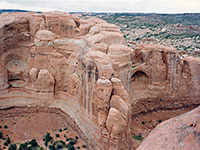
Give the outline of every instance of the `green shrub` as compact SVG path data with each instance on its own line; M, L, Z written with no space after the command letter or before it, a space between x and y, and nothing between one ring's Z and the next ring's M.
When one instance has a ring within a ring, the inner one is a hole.
M60 134L55 134L58 139L59 135Z
M80 149L79 145L77 148L78 149Z
M3 133L4 132L0 131L0 139L4 138L3 137Z
M63 148L63 145L59 144L56 146L56 149L60 149Z
M51 136L49 132L47 132L43 139L44 143L45 141L45 146L49 145L48 144L48 142L49 142L54 138L52 137Z
M69 150L75 150L75 149L74 145L67 144L65 147Z
M71 145L75 145L77 141L76 140L72 140L68 143Z
M79 139L79 137L77 136L75 136L75 139Z
M68 128L66 126L63 130L66 131L64 130L68 130Z
M144 138L140 135L134 135L133 138L137 140L142 141Z
M6 125L4 125L4 128L7 129L9 127Z
M159 121L158 119L158 123L161 123L162 122L161 118Z
M59 129L59 132L62 132L62 129Z
M20 144L19 149L19 150L23 150L27 149L28 143L27 142Z
M4 143L5 146L8 146L11 142L10 138L8 136L6 140Z
M17 150L17 146L14 142L14 144L11 144L8 149L9 150Z
M144 126L147 122L146 121L142 121L142 123Z
M4 145L6 146L10 145L6 142L4 142Z
M34 139L32 139L29 143L32 147L37 146L38 146L38 144L36 140Z
M11 142L10 137L7 137L6 141L9 145Z
M51 150L56 150L56 147L54 145L50 145L49 148Z
M82 145L83 148L87 148L86 147L85 143L84 145Z

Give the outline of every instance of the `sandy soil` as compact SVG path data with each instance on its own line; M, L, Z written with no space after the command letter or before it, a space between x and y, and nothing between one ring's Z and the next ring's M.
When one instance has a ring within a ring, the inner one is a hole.
M3 137L5 137L9 136L11 139L12 143L21 143L32 140L32 139L36 139L39 145L45 148L43 140L44 136L48 131L50 133L54 140L61 140L66 141L66 137L71 138L75 138L77 135L79 137L75 146L76 147L80 146L80 149L86 149L81 147L86 143L84 138L82 134L81 136L80 130L73 126L74 124L73 120L59 110L55 109L44 108L12 108L10 109L4 110L0 110L0 124L1 128L0 129L3 133ZM3 149L4 145L2 144L6 141L1 139L0 140L0 149ZM3 128L6 124L8 128ZM56 134L59 134L59 137L56 137ZM62 131L58 130L62 129Z

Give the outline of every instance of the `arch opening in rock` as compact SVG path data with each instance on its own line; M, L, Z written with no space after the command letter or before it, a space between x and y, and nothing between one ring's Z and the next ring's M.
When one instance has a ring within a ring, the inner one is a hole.
M132 75L131 80L131 88L134 89L139 89L137 90L142 89L146 89L148 87L149 81L148 77L144 72L140 71L137 71Z
M19 59L13 59L9 61L8 61L6 65L6 66L8 73L8 81L20 80L21 78L20 76L24 69L25 69L26 63Z

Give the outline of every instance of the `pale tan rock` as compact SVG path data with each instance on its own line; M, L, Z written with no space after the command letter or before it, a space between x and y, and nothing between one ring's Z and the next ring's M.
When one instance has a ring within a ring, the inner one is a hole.
M0 90L2 90L7 89L9 85L8 84L8 77L6 69L4 65L2 65L4 64L0 62Z
M200 107L199 107L187 113L179 116L168 120L158 125L149 135L142 143L137 150L153 150L151 149L157 150L164 149L162 150L167 150L172 149L176 150L183 149L181 150L196 149L200 149L199 139L197 134L200 132L200 127L199 123L200 121L199 117L200 113Z
M51 32L52 31L44 30L41 30L37 31L37 32L35 36L35 40L40 41L50 41L54 40L59 36L55 36L57 35Z
M113 86L113 94L115 95L119 95L121 98L127 102L129 101L129 96L122 83L120 79L113 77L112 79L111 77L111 81Z
M98 124L100 127L104 127L106 123L107 115L104 111L100 111L100 112L98 112ZM101 133L105 135L106 133ZM104 129L105 130L105 129ZM104 132L105 132L105 131Z
M115 25L107 23L100 23L98 24L97 24L91 28L88 34L90 35L94 35L100 33L102 31L116 32L120 32L119 26L118 28L116 25Z
M95 44L102 43L103 43L103 41L105 37L102 33L98 33L98 34L93 35L95 36L91 35L90 35L86 37L86 41L88 42L90 46ZM106 42L106 44L107 44L107 43Z
M80 98L81 94L81 81L77 74L75 73L74 73L70 75L68 84L67 89L67 90L70 94L79 98Z
M114 32L102 31L103 32L99 32L105 36L105 39L104 37L103 42L109 45L114 44L126 44L122 34L118 32Z
M99 44L95 44L92 46L92 50L96 51L100 51L107 54L108 52L108 45L104 43L97 43Z
M122 115L117 109L113 108L112 107L109 111L108 117L106 122L106 126L108 130L108 131L110 134L111 138L117 139L121 139L125 138L125 136L127 125L125 120Z
M45 26L47 30L49 30L58 35L68 37L73 37L71 36L75 35L76 31L76 24L72 18L71 18L69 13L55 12L49 12L45 13L41 13L44 14L45 18Z
M99 51L92 51L92 50L88 52L84 57L86 58L86 62L89 61L94 62L97 67L99 76L103 76L107 78L110 78L113 73L114 75L114 71L112 67L111 61L107 54L104 53Z
M45 24L43 16L39 14L35 13L31 14L31 17L27 18L29 19L30 33L32 37L31 37L33 40L34 36L39 29L41 30L45 30Z
M102 110L106 112L106 114L109 108L110 97L112 90L112 85L110 81L108 79L104 78L99 78L101 79L98 79L96 87L96 93L95 91L96 95L97 103L97 108L98 110Z
M29 76L32 83L34 83L36 81L38 74L39 70L36 68L31 68L31 70L29 72Z
M82 55L88 52L89 50L88 46L86 44L83 40L77 39L70 39L67 38L63 39L58 39L54 40L51 44L55 47L56 47L56 50L62 54L67 58L71 56L69 55L76 53L76 54L80 54Z
M113 95L111 98L110 103L110 107L117 109L121 114L123 114L124 119L128 122L129 118L128 119L129 116L129 112L130 114L128 104L123 100L122 100L120 96L116 95Z
M120 28L113 24L107 23L98 23L97 26L101 27L104 31L115 32L120 32Z
M109 46L108 51L108 56L110 57L114 68L121 67L123 67L123 65L132 63L131 58L132 60L131 55L133 51L130 47L120 44L113 44Z
M130 80L132 64L132 54L133 50L129 47L122 44L113 44L109 46L108 51L108 56L110 57L112 64L112 65L118 76L118 77L122 82L127 91L131 90L130 89Z
M54 86L55 82L54 77L50 74L48 70L44 69L41 69L38 74L38 76L34 84L33 85L32 90L39 92L54 92Z

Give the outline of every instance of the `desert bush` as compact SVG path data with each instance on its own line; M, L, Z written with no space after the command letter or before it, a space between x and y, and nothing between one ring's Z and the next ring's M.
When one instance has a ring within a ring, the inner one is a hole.
M147 122L146 121L142 121L142 123L144 126Z
M56 150L56 147L54 145L50 145L49 148L51 150Z
M68 130L68 128L66 126L63 130L66 131L64 130Z
M38 146L38 144L36 140L34 139L32 139L29 143L32 147L37 146Z
M10 145L6 142L4 142L4 145L6 146Z
M48 144L48 142L49 142L54 138L52 137L51 136L49 132L47 132L43 139L44 143L45 141L45 146L49 145Z
M75 150L75 149L74 145L67 144L65 147L69 150Z
M10 138L8 136L6 140L4 143L5 146L8 146L11 142Z
M11 144L8 149L9 150L17 150L17 146L14 142L14 144Z
M19 150L23 150L27 149L28 143L27 142L20 144L19 149Z
M84 144L81 146L84 148L86 148L86 145Z
M140 135L134 135L133 138L137 140L142 141L144 138Z
M63 148L63 145L59 144L56 146L56 149L60 149Z
M0 131L0 139L4 138L3 137L3 133L4 132Z
M4 128L7 129L9 127L6 125L4 125Z
M55 134L55 135L58 139L59 135L59 134Z
M75 145L77 141L75 140L70 140L69 144L71 145Z

